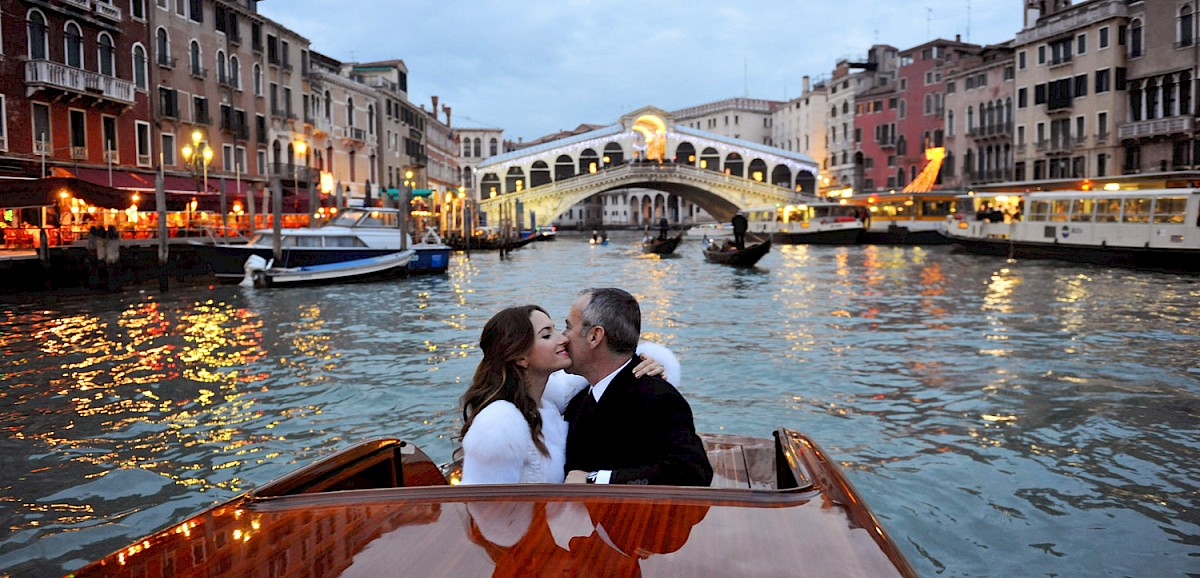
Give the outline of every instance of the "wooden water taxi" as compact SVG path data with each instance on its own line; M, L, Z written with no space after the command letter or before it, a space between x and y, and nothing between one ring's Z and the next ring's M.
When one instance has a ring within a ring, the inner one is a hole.
M173 576L182 577L304 576L315 578L342 576L782 576L791 575L881 577L917 575L834 461L811 438L783 428L767 439L725 435L701 435L715 472L711 487L560 484L456 485L457 467L438 468L418 447L393 439L369 441L352 447L146 537L73 573L77 577Z
M1046 258L1123 267L1192 272L1200 272L1200 189L1180 188L1145 190L1053 191L990 196L962 196L960 211L944 222L942 233L963 249L976 253L1006 256L1012 258Z
M271 287L334 284L391 279L406 276L409 271L409 265L416 253L413 249L405 251L347 261L297 267L273 267L270 261L264 262L262 258L256 255L249 257L245 266L246 277L241 284L247 286L255 285Z

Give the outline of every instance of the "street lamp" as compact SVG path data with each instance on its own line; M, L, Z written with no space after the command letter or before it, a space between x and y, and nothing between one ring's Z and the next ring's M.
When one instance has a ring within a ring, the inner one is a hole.
M204 138L204 133L198 128L191 133L191 144L185 144L181 151L185 163L192 174L197 186L197 193L200 194L201 190L207 191L207 170L213 156L213 150ZM191 226L191 211L189 211L187 227ZM223 213L222 218L226 218Z

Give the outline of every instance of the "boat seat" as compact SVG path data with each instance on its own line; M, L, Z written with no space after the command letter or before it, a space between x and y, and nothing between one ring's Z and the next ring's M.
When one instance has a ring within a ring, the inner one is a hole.
M774 463L774 447L758 439L738 436L703 434L702 439L704 443L707 455L714 472L713 480L709 487L720 488L763 489L777 489L776 474Z

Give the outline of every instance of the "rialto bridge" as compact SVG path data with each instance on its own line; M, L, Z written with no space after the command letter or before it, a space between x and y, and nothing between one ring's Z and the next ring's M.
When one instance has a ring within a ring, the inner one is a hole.
M548 223L578 203L594 195L624 189L650 189L667 195L631 194L626 198L631 225L651 224L670 210L664 196L687 199L720 221L727 221L738 209L792 203L815 195L817 163L806 155L676 125L668 113L649 106L622 117L619 122L608 127L489 158L478 166L480 209L490 215L511 215L518 199L525 214L535 215L537 223Z

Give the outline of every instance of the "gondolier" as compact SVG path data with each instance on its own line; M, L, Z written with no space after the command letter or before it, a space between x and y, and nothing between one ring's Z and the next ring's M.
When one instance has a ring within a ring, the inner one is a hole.
M733 229L735 246L739 250L745 249L745 236L748 226L748 222L746 216L739 212L734 215L731 220L731 224Z

